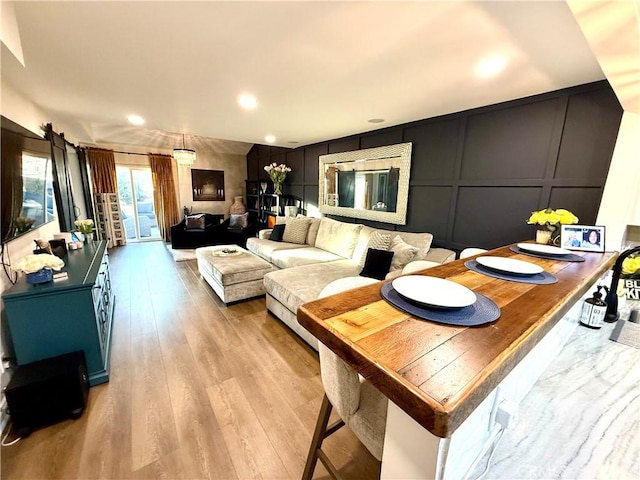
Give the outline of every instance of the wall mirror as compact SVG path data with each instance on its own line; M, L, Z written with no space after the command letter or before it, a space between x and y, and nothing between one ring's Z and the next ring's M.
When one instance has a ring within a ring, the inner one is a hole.
M52 169L51 144L49 140L42 139L2 116L1 155L2 166L0 178L1 184L0 199L1 221L0 235L3 243L54 220L57 216Z
M411 142L387 146L325 155L319 156L319 208L322 213L402 225L406 224L406 218L411 160Z

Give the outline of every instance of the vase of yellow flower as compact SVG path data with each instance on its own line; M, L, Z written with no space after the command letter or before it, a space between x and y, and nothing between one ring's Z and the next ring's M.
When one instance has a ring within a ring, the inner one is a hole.
M278 165L275 161L274 163L265 166L264 169L268 174L274 185L274 194L278 195L282 195L282 185L286 178L287 173L291 172L293 170L285 164Z
M527 222L528 224L532 224L545 227L539 228L536 234L536 243L550 244L559 246L560 242L561 225L566 224L578 224L578 218L571 212L565 209L555 209L549 208L533 212Z

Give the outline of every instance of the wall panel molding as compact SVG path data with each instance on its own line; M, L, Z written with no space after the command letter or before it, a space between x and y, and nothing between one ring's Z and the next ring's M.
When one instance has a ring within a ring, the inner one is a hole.
M410 231L428 231L434 234L434 245L460 249L470 246L489 248L533 237L534 227L525 224L530 212L548 206L572 210L580 219L581 223L594 224L612 156L622 115L622 109L608 83L601 81L497 104L326 141L293 149L255 145L247 156L249 177L258 168L258 175L263 178L262 167L285 152L287 161L295 165L296 173L287 179L285 191L288 183L298 192L303 191L305 205L317 206L318 159L320 155L412 141L413 152L407 224L398 228L386 224L380 227ZM354 219L337 218L349 222Z

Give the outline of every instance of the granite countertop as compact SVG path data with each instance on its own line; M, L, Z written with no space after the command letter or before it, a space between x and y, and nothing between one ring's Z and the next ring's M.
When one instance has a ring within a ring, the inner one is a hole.
M563 349L523 400L515 420L499 442L485 479L640 479L640 350L608 339L616 324L606 324L602 329L596 330L578 326ZM484 457L469 478L477 478L485 468L486 462ZM627 305L620 315L624 321L628 318L631 305ZM640 302L635 302L634 308L640 308Z

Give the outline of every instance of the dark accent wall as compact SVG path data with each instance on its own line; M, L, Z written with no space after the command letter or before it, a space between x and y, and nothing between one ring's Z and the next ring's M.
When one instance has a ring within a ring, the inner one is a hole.
M364 223L382 228L420 232L427 231L434 234L434 244L458 250L470 246L489 248L534 237L534 228L525 222L532 211L548 207L569 209L577 215L583 224L594 224L599 207L623 111L608 82L602 81L443 116L418 121L293 149L255 145L246 157L249 180L269 178L262 168L270 162L285 163L293 168L284 185L284 193L302 197L306 206L318 206L318 159L320 155L408 142L412 142L412 159L407 224L401 227L346 218L338 218L343 221Z

